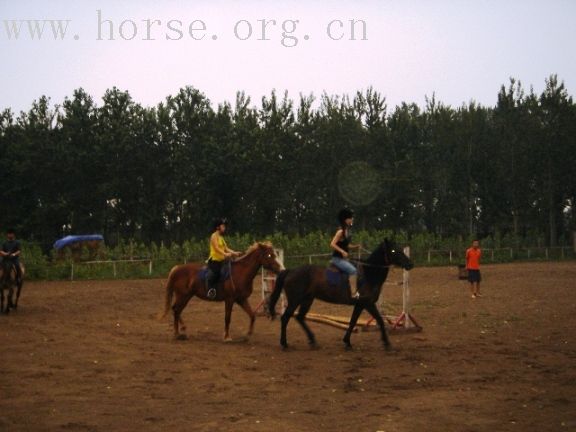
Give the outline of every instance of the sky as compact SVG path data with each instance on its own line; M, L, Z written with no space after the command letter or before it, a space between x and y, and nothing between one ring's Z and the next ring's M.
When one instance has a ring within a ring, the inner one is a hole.
M0 110L9 108L16 113L29 110L33 101L46 94L53 104L60 104L82 86L100 106L105 90L114 87L129 91L135 101L145 106L154 106L189 84L205 94L215 107L226 100L234 104L237 91L244 91L256 106L274 90L295 100L301 95L352 95L372 87L386 97L389 109L403 102L425 105L425 98L433 95L446 105L457 106L474 101L486 106L494 106L501 86L508 85L510 76L521 81L525 89L541 93L550 74L557 74L572 96L576 85L576 0L351 0L309 1L209 0L121 1L99 0L70 1L0 0ZM30 34L30 22L34 30L34 21L45 29L41 38ZM64 32L59 32L55 20L60 20Z

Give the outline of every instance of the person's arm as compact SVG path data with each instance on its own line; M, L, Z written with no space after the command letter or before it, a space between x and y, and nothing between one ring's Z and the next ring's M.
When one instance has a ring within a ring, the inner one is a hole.
M343 235L343 230L339 229L334 236L330 244L330 247L334 250L342 254L343 257L346 258L348 257L348 253L338 246L337 243L339 242Z
M226 251L229 255L227 256L239 256L243 254L240 252L235 251L230 248L226 245Z

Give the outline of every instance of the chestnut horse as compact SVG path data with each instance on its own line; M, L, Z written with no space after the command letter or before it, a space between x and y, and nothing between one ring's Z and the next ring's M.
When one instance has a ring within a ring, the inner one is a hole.
M389 350L390 344L382 318L375 303L377 302L391 266L396 265L408 270L414 267L410 260L397 245L387 239L378 246L365 261L358 261L358 268L359 272L358 281L360 298L354 299L350 297L348 286L336 285L329 283L327 269L321 266L307 265L284 271L277 278L274 289L270 297L268 309L273 319L275 315L275 306L283 288L284 289L288 304L282 316L281 323L281 334L280 343L284 349L288 348L286 333L288 323L298 306L299 310L296 318L306 333L311 347L316 345L315 337L304 320L315 298L331 303L355 305L348 328L343 340L347 348L351 348L350 338L361 312L365 309L374 317L380 328L382 340L385 348Z
M17 309L18 304L18 300L20 296L23 281L21 280L17 283L16 268L13 262L4 259L0 264L0 313L5 312L7 315L10 311L10 309ZM4 291L7 290L6 307L4 309ZM15 287L17 289L15 302L13 296ZM21 276L23 279L23 271Z
M237 302L250 317L250 324L248 336L252 334L254 326L255 314L248 301L248 297L253 293L253 281L261 266L273 272L278 273L284 269L277 259L271 243L255 243L239 258L230 263L229 272L229 277L224 278L225 264L222 270L224 280L218 283L216 298L212 301L225 301L225 326L224 341L231 341L229 330L233 304ZM173 313L175 339L186 339L185 326L181 316L183 310L194 295L203 300L209 300L207 296L207 285L205 275L205 265L198 263L190 263L173 267L168 276L165 298L165 308L160 318L165 317L171 306Z

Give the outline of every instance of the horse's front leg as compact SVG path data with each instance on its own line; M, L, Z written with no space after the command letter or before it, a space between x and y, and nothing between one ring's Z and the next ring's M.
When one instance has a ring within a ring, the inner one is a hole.
M351 349L352 347L350 340L353 331L355 327L359 317L365 306L361 303L357 303L354 308L349 324L349 326L343 339L347 349Z
M231 342L232 340L230 336L230 330L229 332L230 327L232 310L234 303L233 299L227 298L225 301L225 326L224 341L227 342Z
M240 303L239 303L242 308L250 318L250 322L249 329L247 334L247 338L253 334L254 327L256 316L248 301L247 297Z
M366 305L367 311L372 315L378 324L380 328L381 333L381 337L384 347L387 351L390 350L391 346L386 330L384 321L374 302Z

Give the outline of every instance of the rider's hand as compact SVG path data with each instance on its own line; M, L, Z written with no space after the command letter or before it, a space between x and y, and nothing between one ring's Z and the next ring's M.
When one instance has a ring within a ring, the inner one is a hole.
M347 253L349 252L343 251L342 254L344 258L348 258L349 254Z

